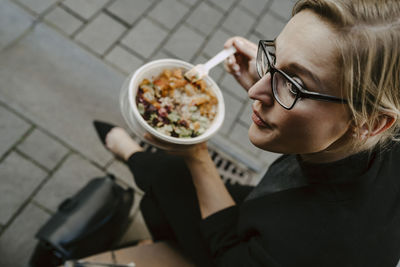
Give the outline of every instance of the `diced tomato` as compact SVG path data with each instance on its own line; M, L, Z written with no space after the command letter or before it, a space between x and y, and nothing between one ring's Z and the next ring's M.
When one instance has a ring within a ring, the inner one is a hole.
M168 113L166 109L163 107L158 110L158 114L162 117L167 117Z

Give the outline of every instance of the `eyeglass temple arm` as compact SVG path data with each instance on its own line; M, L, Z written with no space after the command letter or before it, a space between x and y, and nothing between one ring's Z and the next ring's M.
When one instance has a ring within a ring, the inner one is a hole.
M300 97L302 97L302 95L308 97L306 98L321 100L330 102L347 103L349 102L345 99L333 96L322 94L314 92L301 92Z

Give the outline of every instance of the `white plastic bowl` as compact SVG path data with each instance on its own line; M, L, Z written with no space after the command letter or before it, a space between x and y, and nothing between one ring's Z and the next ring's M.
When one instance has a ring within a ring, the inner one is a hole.
M128 77L122 88L120 97L121 111L128 125L135 134L143 138L144 134L147 132L159 139L171 143L185 145L200 143L205 141L212 137L221 127L225 116L225 109L223 96L217 84L208 76L204 78L204 80L212 91L214 92L218 100L218 107L216 116L207 130L202 134L196 137L190 138L181 138L168 136L160 132L155 129L145 121L139 112L136 103L136 96L140 83L145 79L153 80L156 77L161 74L164 69L182 68L182 69L187 70L193 67L192 64L176 59L160 59L145 64Z

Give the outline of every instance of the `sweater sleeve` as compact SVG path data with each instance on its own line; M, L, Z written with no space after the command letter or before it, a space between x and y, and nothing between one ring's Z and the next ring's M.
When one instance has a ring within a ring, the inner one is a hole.
M258 266L271 267L276 267L280 266L267 252L261 242L261 238L259 234L255 232L243 237L238 236L236 232L236 227L238 218L239 210L238 206L233 206L213 214L201 221L200 228L205 239L208 242L210 250L215 260L216 266L220 267L225 266L234 267L239 266L254 267Z

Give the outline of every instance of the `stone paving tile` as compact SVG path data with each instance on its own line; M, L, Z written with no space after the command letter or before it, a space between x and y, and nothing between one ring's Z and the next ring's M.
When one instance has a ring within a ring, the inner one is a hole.
M86 19L92 18L91 17L105 6L105 4L109 2L109 0L66 0L62 3L83 18Z
M67 154L69 150L64 146L57 141L45 134L39 130L35 130L18 146L18 150L29 156L43 166L50 170L52 170L61 159Z
M257 16L261 13L268 2L267 0L241 0L240 2L240 6L248 10Z
M209 1L212 3L221 8L225 11L226 11L233 5L236 0L220 0L216 1Z
M16 115L12 113L2 106L0 104L0 157L18 141L22 136L24 134L28 131L31 126L30 124L26 122Z
M147 18L144 18L133 28L130 31L122 40L122 43L144 57L147 58L152 54L168 34L164 29L155 24Z
M229 139L233 141L237 141L240 140L239 145L240 146L255 156L259 155L261 150L253 145L250 141L248 137L248 132L249 128L239 123L236 123L233 128L229 135Z
M198 30L208 36L210 32L213 31L220 21L222 19L223 13L216 9L212 6L206 2L203 2L194 9L192 14L186 19L186 23L187 23Z
M210 70L210 74L214 79L214 81L219 82L219 81L222 77L222 75L226 72L223 66L221 65L224 63L221 63L221 64L217 66Z
M56 0L16 0L33 11L38 14L40 14L50 7L52 5L58 1Z
M278 36L280 32L281 32L285 25L284 23L278 20L272 15L270 13L266 13L263 17L260 22L255 29L258 34L262 36L263 39L273 39Z
M257 45L258 45L259 40L263 38L262 36L259 36L254 33L253 33L248 37L246 38L251 41Z
M110 48L112 44L116 42L116 41L126 29L124 26L109 16L103 13L102 13L92 21L80 32L79 32L75 38L80 42L95 52L101 55L109 48Z
M71 35L84 23L60 7L57 7L50 12L50 13L45 16L44 20L50 23L67 34L67 35Z
M0 51L21 35L30 27L33 22L33 17L20 7L14 3L8 0L0 0L0 6L1 4L0 13Z
M190 61L198 50L205 39L196 32L185 25L181 25L178 29L170 38L164 48L177 57L181 59L186 61Z
M96 177L100 177L105 175L102 171L97 168L81 157L75 154L68 157L68 158L59 169L55 172L53 176L43 187L38 193L35 198L36 201L45 207L53 211L56 211L58 206L62 201L76 193L92 179Z
M249 14L243 10L240 6L236 6L230 13L227 18L222 25L224 28L228 30L235 35L244 36L246 36L252 29L252 27L255 21L255 17ZM238 18L240 18L240 22L239 20Z
M178 0L181 2L189 6L193 6L198 0Z
M133 0L116 0L109 6L107 8L108 11L117 16L127 23L131 24L143 15L148 8L155 2L157 1L153 0L147 0L143 1L141 0L137 1Z
M203 50L203 54L204 53L210 57L214 56L224 48L224 44L226 40L233 36L233 35L224 31L225 30L218 29L211 37L208 41Z
M223 77L220 83L221 86L232 94L239 98L240 100L245 102L248 98L248 94L247 93L243 88L235 79L231 74L227 73L223 76Z
M187 12L188 11L188 7L183 4L182 4L176 0L162 0L161 2L157 4L155 8L150 12L149 12L148 16L159 22L167 28L170 29L174 28L175 26L182 18Z
M161 59L170 58L176 58L175 56L171 55L168 54L167 51L163 51L163 49L159 49L161 50L158 50L156 54L152 56L151 60Z
M123 121L119 107L119 93L125 77L120 73L81 47L44 24L38 24L33 30L5 53L0 53L0 93L2 101L12 104L14 108L33 122L53 135L58 137L70 146L94 161L103 166L112 158L111 154L105 149L99 141L92 125L93 119L100 119L122 125Z
M238 107L240 107L242 103L236 98L232 96L224 90L222 90L223 95L225 104L225 117L224 122L220 130L220 133L225 135L229 133L233 124L234 124L237 118L237 116L240 110Z
M1 198L0 205L0 223L5 224L10 220L13 215L27 199L33 191L43 180L46 177L47 173L29 161L14 152L13 151L0 165L0 173L1 181L0 194Z
M143 65L143 60L140 59L123 48L117 44L105 58L106 61L111 63L126 74L130 73L134 71L142 65Z
M273 2L270 8L273 12L279 15L284 21L288 21L289 20L291 16L291 12L294 5L294 3L290 0L273 0Z
M249 101L243 104L242 110L239 118L241 122L245 125L250 126L252 122L251 116L253 111L252 110L252 106L253 100L249 100Z
M5 267L27 266L32 253L37 243L37 241L34 236L40 228L51 216L33 204L29 204L16 219L9 228L6 229L4 233L0 237L0 266Z

